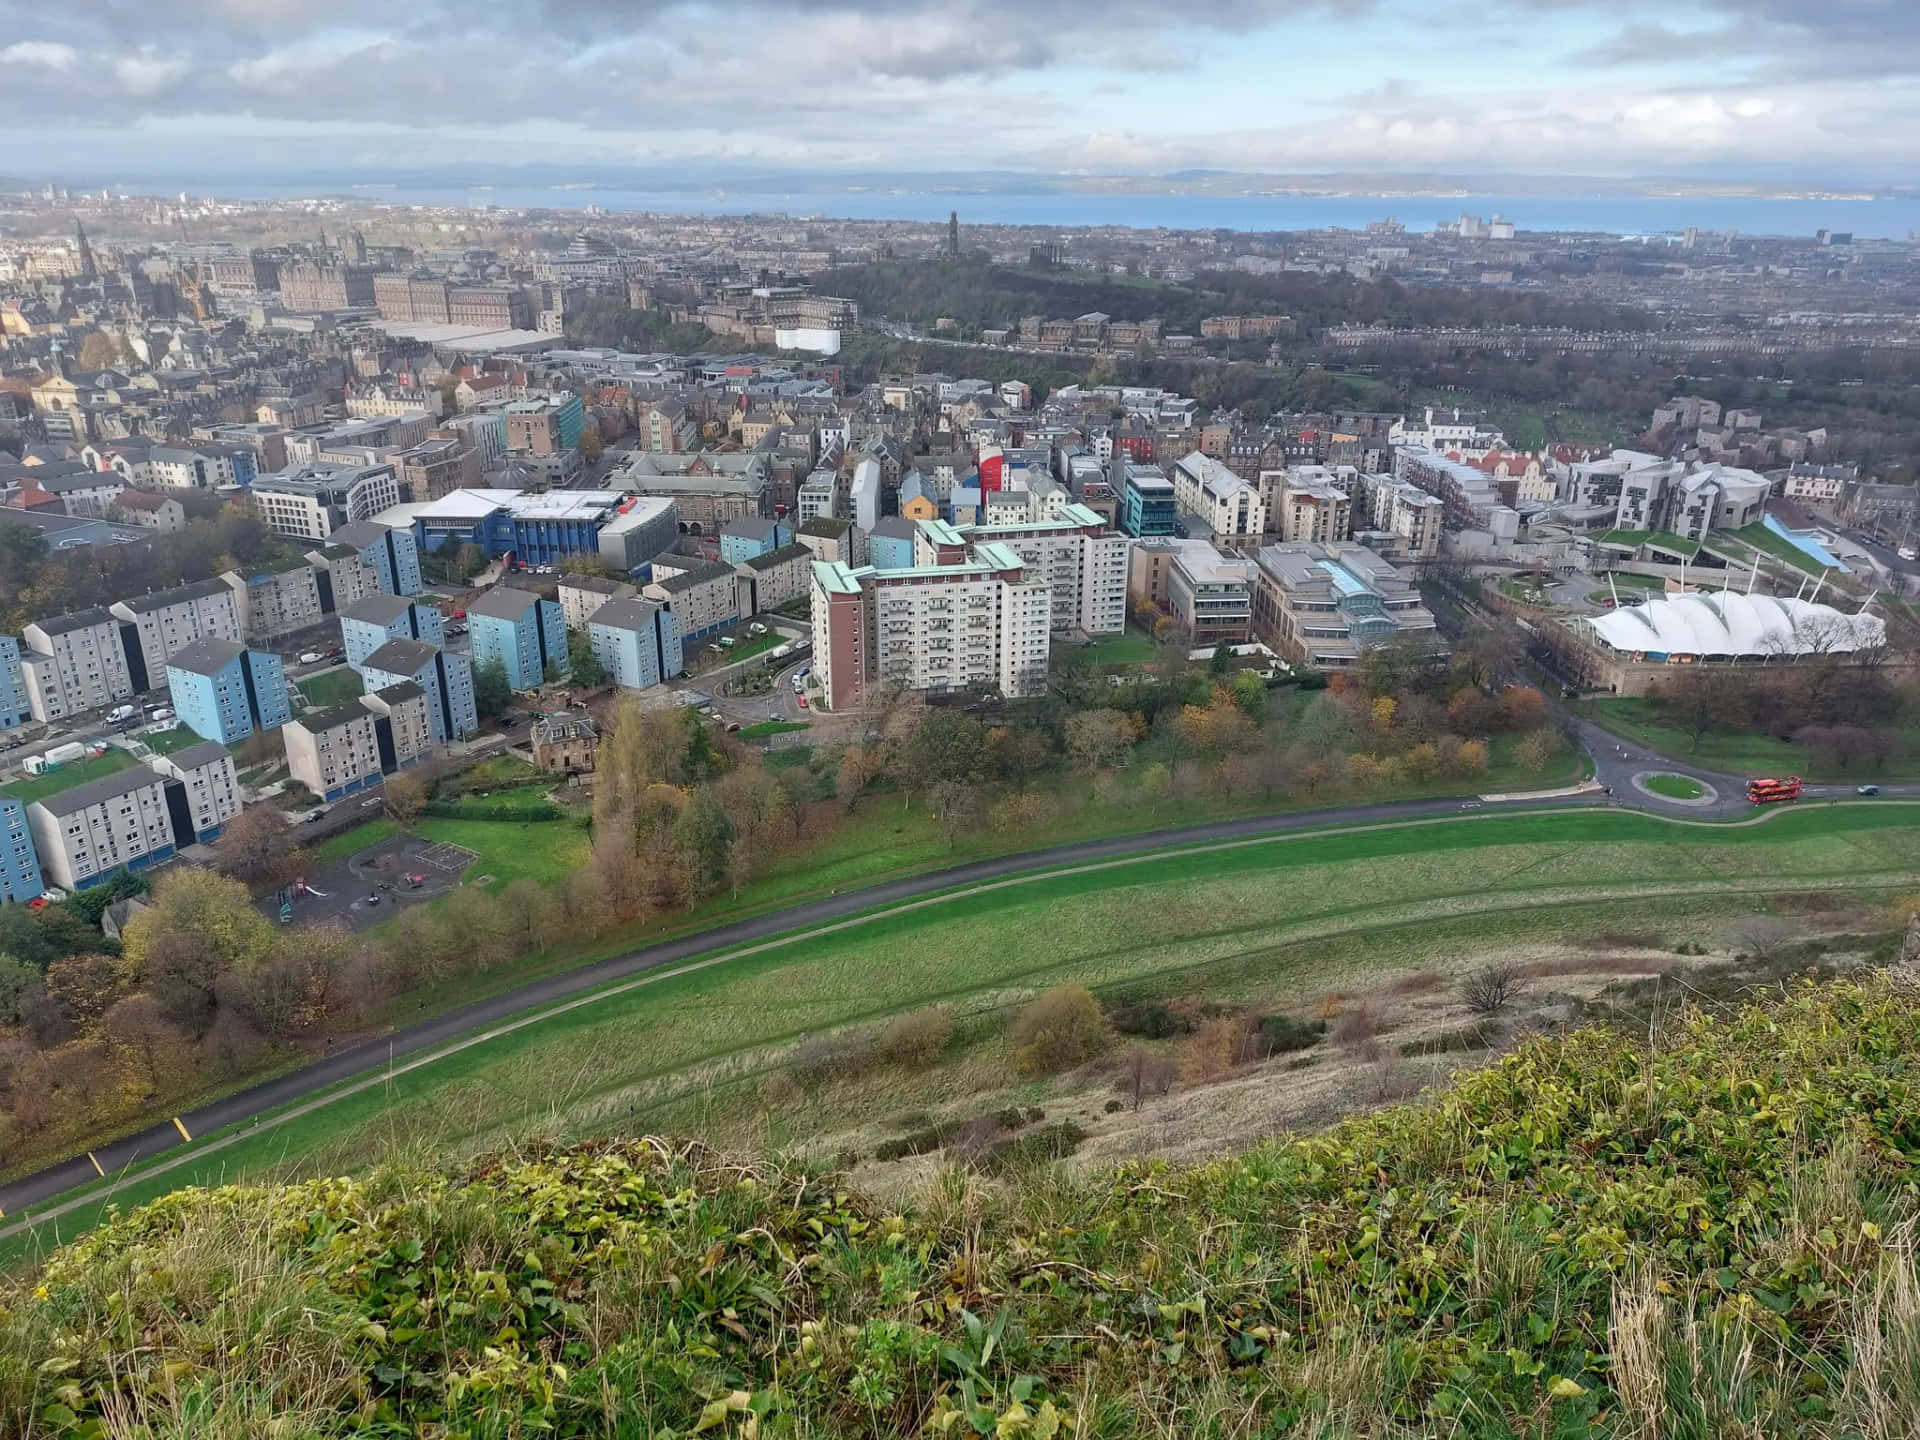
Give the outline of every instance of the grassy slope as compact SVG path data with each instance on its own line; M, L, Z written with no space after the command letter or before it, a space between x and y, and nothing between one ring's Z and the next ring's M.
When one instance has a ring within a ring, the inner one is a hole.
M290 1165L301 1173L339 1171L418 1144L468 1150L535 1126L563 1136L629 1132L633 1110L679 1100L688 1081L697 1088L779 1067L795 1039L942 1000L962 1012L991 1011L1065 979L1105 986L1222 970L1314 994L1341 976L1421 963L1452 944L1442 933L1538 935L1566 926L1598 931L1644 914L1652 898L1700 909L1705 927L1725 920L1727 898L1751 911L1782 886L1888 892L1910 888L1920 865L1920 828L1908 806L1802 809L1749 828L1687 827L1613 810L1442 822L1205 847L987 889L768 946L719 967L660 973L614 987L591 1002L298 1118L122 1192L127 1204L176 1188ZM98 1217L91 1209L65 1217L56 1233L70 1235ZM0 1254L20 1254L26 1239L14 1238Z
M1818 781L1858 781L1920 778L1920 727L1906 731L1908 757L1876 772L1838 770L1811 766L1807 748L1757 733L1724 734L1711 732L1701 735L1697 747L1688 731L1667 722L1663 703L1654 700L1613 698L1596 701L1595 718L1608 729L1663 755L1738 776L1768 775L1791 772Z
M407 1165L362 1181L181 1196L103 1231L0 1295L0 1429L27 1436L119 1410L156 1435L432 1433L753 1437L757 1440L985 1433L1014 1437L1655 1435L1790 1440L1909 1435L1920 1425L1920 1304L1911 1231L1920 1097L1907 1075L1920 1032L1914 996L1879 981L1803 990L1737 1017L1678 1026L1660 1050L1596 1030L1538 1042L1420 1101L1194 1169L1149 1164L1080 1179L1030 1169L1002 1190L953 1173L893 1215L810 1174L651 1143L516 1155L461 1171Z

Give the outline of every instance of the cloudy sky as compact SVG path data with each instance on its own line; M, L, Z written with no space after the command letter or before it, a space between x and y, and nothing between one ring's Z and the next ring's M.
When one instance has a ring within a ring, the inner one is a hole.
M210 176L510 162L618 164L696 169L1153 171L1192 167L1280 171L1506 171L1634 176L1682 174L1855 183L1920 181L1920 0L1099 0L488 0L83 0L79 6L0 0L0 132L14 139L0 169Z

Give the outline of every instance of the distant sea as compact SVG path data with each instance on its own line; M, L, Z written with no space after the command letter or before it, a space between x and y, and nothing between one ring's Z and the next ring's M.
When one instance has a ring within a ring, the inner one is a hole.
M483 188L372 184L343 187L147 181L119 188L150 193L191 193L249 199L290 199L328 195L406 204L710 214L785 213L789 216L939 222L955 209L965 222L1069 228L1110 225L1250 231L1292 231L1328 228L1362 229L1369 222L1392 216L1412 231L1427 231L1464 213L1511 220L1521 230L1656 236L1699 230L1810 237L1823 228L1873 238L1904 239L1920 230L1920 196L1861 198L1648 197L1642 195L1578 194L1554 197L1462 193L1455 195L1105 195L1062 191L818 190L783 192L771 187L655 190L515 186Z

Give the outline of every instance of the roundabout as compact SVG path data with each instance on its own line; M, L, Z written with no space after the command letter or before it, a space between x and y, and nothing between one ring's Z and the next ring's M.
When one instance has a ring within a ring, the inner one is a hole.
M1714 786L1693 776L1667 771L1646 771L1634 774L1631 782L1636 791L1663 804L1695 808L1710 808L1718 803L1719 794Z

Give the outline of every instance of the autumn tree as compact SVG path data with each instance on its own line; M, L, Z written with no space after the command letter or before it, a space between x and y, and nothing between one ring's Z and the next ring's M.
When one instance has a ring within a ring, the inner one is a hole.
M1082 1063L1099 1053L1108 1042L1108 1026L1095 996L1082 985L1066 984L1051 989L1030 1002L1019 1014L1013 1028L1016 1066L1023 1075L1035 1076L1056 1073Z
M985 776L987 765L987 736L977 721L958 711L937 709L926 712L901 749L902 781L911 790L923 790L942 782L976 783Z
M245 885L209 871L182 868L165 877L154 890L150 907L134 917L123 932L123 952L140 987L151 993L171 1019L197 1034L212 1021L221 982L229 975L248 981L273 952L276 928L254 908Z
M729 857L735 834L733 825L714 794L703 788L694 792L675 825L673 835L674 854L689 904L712 894L727 880Z
M113 337L102 331L89 332L82 343L79 356L80 368L85 371L94 372L116 368L120 361L120 347Z
M298 849L293 826L276 806L259 805L244 809L227 824L215 847L216 865L224 873L254 888L286 885L304 868L305 855Z
M1112 768L1124 759L1138 738L1138 732L1132 718L1120 710L1095 709L1068 715L1064 727L1067 750L1075 765L1084 770L1100 770Z
M388 777L383 788L385 812L403 826L409 825L420 817L424 811L428 798L425 784L417 777L402 774Z

